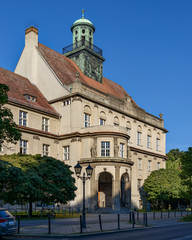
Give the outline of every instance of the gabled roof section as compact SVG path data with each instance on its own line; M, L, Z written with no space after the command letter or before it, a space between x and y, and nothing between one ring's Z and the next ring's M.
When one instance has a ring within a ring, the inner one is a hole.
M36 86L31 83L28 79L21 76L17 74L7 70L0 67L0 83L8 86L10 90L8 93L9 101L42 111L46 113L51 114L56 116L60 116L59 115L52 106L51 106L43 95ZM27 95L35 97L35 101L33 102L27 100L25 95Z
M68 85L73 83L75 80L76 76L76 72L79 72L80 74L79 78L81 82L106 94L107 94L111 95L120 99L124 99L125 97L129 96L127 92L123 89L123 87L116 83L111 81L108 79L103 77L103 83L100 83L84 75L74 61L51 49L47 47L40 43L38 45L38 49L41 54L46 61L53 70L57 76L64 85ZM136 105L134 101L133 103Z

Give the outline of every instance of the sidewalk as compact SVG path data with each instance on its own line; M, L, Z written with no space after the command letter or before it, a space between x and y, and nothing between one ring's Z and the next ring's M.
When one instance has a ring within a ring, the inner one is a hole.
M51 219L51 234L48 234L49 230L48 225L48 220L39 220L25 221L21 221L20 226L20 234L17 234L17 236L32 236L61 237L73 237L82 236L79 222L80 222L79 218L71 218L67 219ZM88 214L86 218L86 229L83 229L83 234L97 234L106 232L110 231L116 232L120 230L125 231L136 230L146 228L143 224L143 214L140 214L138 221L136 214L135 217L136 223L133 229L133 224L129 222L129 214L120 214L120 223L119 225L120 229L118 229L118 214L101 214L102 224L102 232L100 228L98 214ZM156 214L154 219L153 213L148 213L148 219L147 223L148 227L156 227L172 225L179 224L186 224L182 222L177 222L181 217L179 212L175 218L174 214L168 216L164 214L161 219L160 213ZM183 216L185 215L183 212Z

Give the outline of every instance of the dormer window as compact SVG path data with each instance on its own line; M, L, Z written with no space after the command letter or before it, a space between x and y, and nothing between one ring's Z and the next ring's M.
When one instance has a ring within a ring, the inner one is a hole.
M83 29L82 31L83 35L85 33L85 29Z
M37 101L36 100L36 97L33 96L28 94L26 94L24 95L26 100L33 102Z

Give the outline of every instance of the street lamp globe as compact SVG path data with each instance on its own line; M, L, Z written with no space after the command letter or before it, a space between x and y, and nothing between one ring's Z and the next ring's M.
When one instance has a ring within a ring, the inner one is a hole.
M90 177L92 176L93 170L93 169L90 165L89 163L89 165L86 169L87 176Z
M79 161L75 167L74 167L77 178L78 176L79 178L81 173L82 167L79 163Z

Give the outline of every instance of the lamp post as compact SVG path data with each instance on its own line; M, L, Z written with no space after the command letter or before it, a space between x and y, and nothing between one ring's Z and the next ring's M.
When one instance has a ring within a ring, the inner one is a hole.
M85 209L85 181L91 178L93 170L93 169L90 165L89 163L89 165L86 169L87 177L85 176L85 172L83 172L83 176L79 176L81 175L82 166L79 163L79 161L75 167L74 166L76 176L82 180L83 182L83 203L82 218L82 227L85 228L86 228L86 218L85 214L86 216Z

